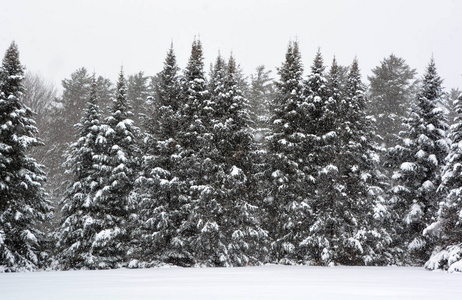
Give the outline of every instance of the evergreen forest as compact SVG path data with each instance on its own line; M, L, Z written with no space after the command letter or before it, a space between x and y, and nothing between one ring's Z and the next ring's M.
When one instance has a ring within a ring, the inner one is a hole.
M392 54L379 62L365 81L361 73L359 58L352 58L350 66L339 65L335 58L326 63L320 48L311 61L303 63L298 41L289 42L279 68L274 73L261 65L250 75L246 75L233 55L226 57L219 54L210 66L206 66L201 40L195 38L186 66L178 66L173 43L167 50L162 70L156 74L125 74L122 67L115 82L81 68L62 81L62 95L38 74L28 73L20 61L18 46L14 41L6 51L0 69L0 272L85 269L143 268L167 265L186 267L235 267L271 264L333 266L337 265L412 266L446 270L462 259L462 96L458 89L444 90L435 59L430 58L424 73L420 75L401 58Z

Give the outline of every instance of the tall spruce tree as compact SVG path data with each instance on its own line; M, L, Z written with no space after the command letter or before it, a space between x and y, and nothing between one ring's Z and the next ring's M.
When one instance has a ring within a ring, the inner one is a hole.
M219 128L215 133L215 140L221 155L224 159L224 165L221 182L225 182L224 189L225 194L224 201L227 214L222 221L227 232L228 250L231 264L235 266L256 265L264 262L264 258L268 253L267 245L268 234L263 228L261 216L262 205L255 198L258 183L254 175L255 169L253 157L255 157L256 145L253 139L254 133L251 128L253 124L250 112L250 107L247 99L243 97L244 91L241 90L240 77L241 77L233 56L228 61L225 85L228 100L222 103L221 110L225 111L221 118L222 126L216 124L215 128Z
M41 166L33 158L28 155L28 151L34 147L41 145L41 141L36 137L37 131L31 110L23 104L20 100L24 91L23 83L24 75L24 69L19 60L19 53L17 45L13 42L6 51L0 71L0 268L4 271L10 271L33 270L44 266L46 262L46 254L44 246L44 233L38 228L47 218L51 210L50 202L46 198L42 185L46 178Z
M129 200L129 195L132 193L135 181L138 175L140 154L138 143L139 130L131 119L133 115L127 94L127 88L123 72L121 70L117 84L115 96L112 100L112 105L110 113L101 129L105 139L103 151L100 155L103 159L99 166L101 188L95 194L93 200L99 221L99 230L96 234L93 244L93 251L99 260L98 267L105 268L111 268L119 266L125 263L127 259L126 255L129 248L130 233L129 218L131 212L135 213L135 207Z
M187 244L187 240L183 239L182 226L186 221L189 214L188 207L183 209L183 205L189 205L189 199L185 185L184 177L178 177L181 173L180 156L182 149L179 131L184 130L181 115L184 103L183 103L179 72L173 47L173 44L167 54L163 69L159 74L154 89L156 99L148 110L149 117L145 124L147 130L144 134L142 147L144 155L141 166L141 175L136 182L135 197L139 210L138 226L133 232L133 239L137 241L138 247L135 257L140 261L148 264L167 263L182 266L191 266L194 261Z
M378 151L373 138L373 123L366 115L366 105L365 88L361 81L361 77L357 59L355 59L350 67L345 88L343 99L340 104L340 111L342 116L340 133L341 147L340 151L341 155L340 173L342 178L344 188L341 199L344 211L342 217L344 222L340 232L340 241L338 250L335 256L335 261L341 264L352 264L357 265L382 263L384 253L390 240L387 230L383 228L382 223L386 217L387 210L383 203L382 192L382 179L375 170L379 162Z
M302 79L303 67L297 42L291 42L288 47L285 61L278 71L280 78L275 84L276 89L274 101L271 105L272 115L270 120L272 132L268 138L268 170L266 175L269 185L264 201L268 219L266 223L268 230L273 241L271 247L271 261L280 263L289 264L300 263L303 257L298 248L301 241L306 238L310 214L309 202L312 196L312 187L314 183L314 179L310 165L311 155L310 149L311 139L306 129L309 119L308 115L309 107L305 100Z
M196 221L201 219L196 208L199 204L201 197L208 192L207 183L208 175L212 166L205 160L211 147L212 140L212 136L207 130L210 124L211 116L213 109L210 102L210 97L205 76L204 69L202 44L199 40L195 40L192 45L191 54L182 79L182 96L183 100L181 104L180 111L179 130L177 136L180 149L178 154L179 158L176 168L179 181L187 183L180 186L180 193L182 197L182 205L180 209L181 213L188 215L179 229L180 234L176 243L184 245L183 251L190 257L195 258L189 262L194 264L196 259L203 251L193 241L199 234Z
M240 266L260 264L265 250L264 244L267 234L261 228L258 216L259 211L251 197L252 177L252 169L251 152L253 148L252 133L250 128L251 120L249 113L247 100L243 96L239 87L238 74L233 56L226 65L222 57L218 56L212 72L209 85L210 97L209 127L206 129L212 140L204 157L204 166L208 167L204 187L205 192L201 193L195 206L193 216L198 232L192 241L199 264L214 266Z
M449 269L453 263L462 260L462 198L461 188L462 184L460 179L462 168L462 95L460 95L454 103L454 110L457 115L451 128L450 133L451 148L446 159L446 164L443 170L442 181L438 189L438 197L440 200L436 221L425 229L424 233L437 240L431 257L424 266L429 269Z
M448 144L446 138L447 124L442 110L436 106L442 95L441 85L442 81L437 73L433 58L429 64L422 81L422 85L417 96L417 103L412 108L409 116L403 124L403 130L400 134L399 144L388 151L388 165L394 170L391 197L392 210L395 214L397 235L395 239L397 248L402 250L403 254L412 253L412 260L405 254L402 260L421 264L430 256L431 243L430 239L424 237L422 233L425 228L435 221L438 205L437 189L441 182L442 165L448 152Z
M79 122L87 100L88 100L89 92L91 85L91 76L85 68L80 68L71 74L70 78L62 80L63 93L61 97L57 99L57 105L53 112L54 116L50 121L49 125L50 129L46 132L48 136L45 138L48 143L46 146L46 158L43 162L48 170L48 178L47 187L53 202L57 203L62 198L63 188L62 182L69 179L68 174L63 175L65 171L64 163L66 159L65 154L76 135L76 128L73 126ZM58 210L56 215L60 215Z
M191 234L189 240L191 248L197 264L212 266L228 264L226 245L224 243L224 233L217 221L223 210L222 204L217 194L221 190L213 184L219 166L216 160L219 154L214 142L214 136L211 129L218 117L217 104L215 97L211 96L210 89L206 82L203 67L202 47L199 41L195 41L189 62L185 72L185 92L187 104L184 113L191 116L186 129L188 140L195 141L193 145L185 145L185 150L189 150L190 154L183 161L190 164L191 175L189 185L191 201L189 221L188 223ZM219 56L214 79L223 78L224 73L221 69L225 64ZM215 89L213 95L220 94L219 90L224 92L222 83L215 80L211 87Z
M340 172L341 156L340 129L342 118L340 111L340 103L342 96L338 66L334 60L328 78L324 75L324 67L321 52L318 50L311 69L311 73L307 79L305 92L309 106L309 133L314 137L311 147L312 166L315 172L316 184L316 192L310 202L312 212L313 222L309 229L309 235L301 242L301 246L306 249L304 260L314 262L318 264L326 264L335 263L335 256L338 252L339 242L339 233L344 222L342 217L344 210L342 206L342 197L344 186Z
M103 181L108 169L108 163L106 141L101 122L101 111L97 103L96 86L96 81L94 77L86 107L80 123L76 125L78 129L77 141L71 145L66 162L67 172L71 179L67 181L65 193L61 203L61 222L56 234L59 253L57 257L60 268L67 269L90 268L90 269L107 267L107 262L99 257L98 249L102 250L99 244L106 237L101 233L103 220L106 216L95 201L95 196L104 185Z
M80 120L89 97L92 81L92 77L85 68L80 68L71 74L70 78L62 80L63 93L61 97L57 98L53 112L53 116L48 125L44 138L47 142L44 148L45 155L44 163L48 172L47 188L50 194L51 199L56 205L64 194L62 182L70 179L65 168L66 152L68 149L77 133L75 126ZM101 76L96 77L96 94L99 99L105 101L99 101L99 107L105 109L110 102L113 91L111 81ZM54 215L59 218L59 211Z
M308 78L305 91L309 117L307 131L311 137L311 165L314 173L316 190L309 202L313 221L309 225L309 233L300 245L305 249L305 261L312 261L317 264L337 264L358 265L376 263L384 247L378 237L387 238L386 232L380 229L380 225L374 218L374 213L377 206L378 179L374 173L375 147L371 140L371 122L366 118L364 88L361 82L357 61L355 60L350 68L344 89L342 88L339 67L334 60L328 79L325 77L322 56L318 50Z

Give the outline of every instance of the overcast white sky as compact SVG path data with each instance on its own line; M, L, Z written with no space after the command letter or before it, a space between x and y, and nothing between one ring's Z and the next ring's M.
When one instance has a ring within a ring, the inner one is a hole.
M80 66L115 80L122 64L127 74L143 71L149 76L161 71L166 52L173 41L180 68L184 68L190 53L191 44L195 36L199 36L203 44L207 67L220 50L225 58L232 52L247 74L253 73L257 66L263 64L274 70L282 64L289 40L298 39L307 74L317 48L321 48L326 64L330 64L334 54L340 64L348 65L357 55L364 77L371 74L370 70L379 64L382 59L392 53L403 58L421 75L433 54L445 87L462 87L462 1L452 0L429 1L425 0L348 1L320 0L316 1L300 0L168 0L162 1L122 0L0 0L0 53L1 57L13 39L19 46L22 64L29 70L38 72L58 85Z

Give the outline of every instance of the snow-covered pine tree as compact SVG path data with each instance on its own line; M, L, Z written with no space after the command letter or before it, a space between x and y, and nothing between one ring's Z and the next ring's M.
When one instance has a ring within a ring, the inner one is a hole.
M61 202L61 221L56 233L58 253L57 259L60 269L98 268L100 261L97 255L93 250L96 236L102 229L101 225L103 216L94 200L94 196L104 185L103 181L108 172L106 142L101 122L101 111L97 103L96 82L94 76L86 108L79 124L75 124L78 129L77 141L71 145L66 162L67 172L71 179L66 182L66 188L64 196ZM102 267L106 267L103 262Z
M133 124L131 108L127 94L127 88L123 72L121 70L116 88L115 96L112 100L112 107L110 107L110 114L100 128L105 139L105 143L100 145L102 153L95 156L98 163L97 169L99 173L98 183L100 187L93 196L92 205L98 225L98 230L95 235L92 245L92 254L97 258L97 268L112 268L120 266L126 262L130 239L129 224L129 218L130 212L136 212L135 208L129 201L129 196L133 189L135 181L138 175L140 154L138 143L139 129Z
M179 71L174 50L172 45L166 56L163 70L159 73L158 78L154 87L156 99L148 110L148 118L145 123L146 131L144 135L142 147L144 155L141 166L141 176L137 179L134 197L139 209L138 227L133 231L133 238L138 246L135 257L142 263L154 264L159 263L167 263L182 266L191 266L194 261L188 248L187 239L182 239L181 227L189 215L189 206L183 209L182 205L189 205L189 199L184 181L180 180L177 174L181 172L179 155L182 149L178 136L184 130L181 115L184 103L182 98Z
M76 131L74 125L79 122L87 100L91 84L91 76L85 68L80 68L71 74L70 78L62 80L63 95L56 100L56 106L52 114L54 115L49 124L50 129L45 133L49 134L46 138L48 144L44 146L47 148L44 163L48 170L47 179L47 188L53 202L57 203L62 198L63 190L62 182L70 178L65 173L64 161L65 162L65 154L76 135ZM58 210L56 216L60 215Z
M340 103L342 96L338 65L334 59L328 78L324 74L325 68L320 50L318 50L311 68L311 72L306 83L305 93L307 98L309 119L309 132L312 137L311 152L311 159L312 167L316 173L314 175L316 179L316 193L310 202L313 220L309 230L309 235L302 241L301 245L306 251L304 260L326 265L335 262L335 257L340 243L339 234L344 222L342 216L344 211L342 195L344 194L344 183L340 174L341 164L341 148L340 133L342 118L340 111Z
M48 125L44 138L47 142L43 150L44 154L43 163L47 170L47 180L46 187L52 201L56 205L62 199L64 185L62 183L70 178L65 171L66 152L68 149L77 133L75 126L81 119L81 114L85 107L88 100L92 82L92 77L85 68L80 68L71 74L70 78L62 80L63 95L55 100L54 108L51 114L53 116ZM104 99L105 106L109 103L113 89L110 80L98 75L96 82L96 94L99 99ZM59 219L59 210L54 216ZM98 106L103 107L100 100Z
M377 186L378 178L374 171L375 148L371 138L371 124L365 113L365 103L364 88L361 82L357 61L355 60L349 70L345 86L341 85L339 68L334 58L334 60L327 80L323 74L324 68L321 55L318 51L307 83L307 100L310 105L310 120L312 128L311 134L315 136L312 146L312 165L316 170L316 193L310 204L314 221L310 229L310 233L301 245L307 248L306 260L311 260L318 264L336 264L359 265L377 263L383 250L383 242L388 236L373 216L380 204L378 194L382 190Z
M450 135L451 146L442 175L442 181L438 189L438 194L440 201L436 221L425 229L424 233L436 239L436 245L433 250L432 257L426 262L425 267L429 269L450 269L452 264L462 260L462 183L460 180L462 173L462 93L454 103L454 109L456 116L451 126Z
M297 42L291 42L288 47L285 61L278 71L280 78L275 84L276 90L274 99L271 105L272 113L270 121L272 132L268 138L268 170L266 175L269 183L264 200L267 217L266 227L273 241L271 247L271 261L286 264L292 264L301 262L303 256L299 253L299 243L308 236L309 210L308 202L311 200L314 181L310 164L310 140L306 127L309 120L308 113L308 105L303 94L303 67Z
M373 138L374 133L372 120L366 116L366 105L365 88L361 81L361 77L357 59L355 59L350 67L340 108L341 122L340 127L341 155L339 171L341 175L343 183L342 195L343 225L339 232L339 242L334 261L341 264L357 265L382 263L382 256L390 240L389 233L381 226L387 210L383 202L382 179L376 171L379 161L378 150Z
M255 168L253 159L256 155L256 145L253 138L252 121L248 100L244 98L239 81L240 76L234 59L232 55L228 61L225 85L227 100L219 104L223 105L216 108L225 113L221 116L221 124L215 124L215 140L224 162L223 173L219 174L224 184L222 188L224 193L224 204L226 215L221 222L227 233L227 246L230 263L234 266L256 265L263 263L268 253L267 243L269 234L263 229L262 220L262 211L261 202L257 201L256 196L259 188L258 181L254 176Z
M48 218L51 211L51 205L47 199L42 185L46 178L41 166L33 158L28 155L28 151L34 147L43 144L36 136L37 132L31 110L20 102L23 91L24 67L20 64L18 46L13 42L6 51L0 70L0 272L9 271L34 270L43 266L46 262L47 255L44 246L45 235L39 228L40 224Z
M202 145L203 149L197 149L196 154L202 165L200 172L200 185L193 186L193 203L191 217L191 221L193 225L197 230L191 239L191 245L193 249L196 262L201 265L212 266L231 266L226 243L228 238L222 222L226 217L227 212L224 206L223 199L225 195L223 177L226 171L218 143L219 136L214 133L223 127L223 118L226 114L227 106L230 105L225 84L226 84L226 64L220 54L212 67L210 79L208 86L209 95L206 106L207 110L201 113L203 120L201 120L202 128ZM202 109L204 109L205 104L202 104Z
M236 64L232 56L227 64L219 55L213 68L209 85L211 107L208 131L212 137L212 142L203 157L207 175L204 185L205 192L201 194L195 206L193 215L198 232L192 241L198 263L211 266L240 266L260 264L265 253L265 242L267 235L265 231L261 229L259 217L259 209L254 203L252 189L252 158L253 144L252 133L250 128L251 122L247 100L243 97L239 85Z
M388 151L387 165L395 170L392 178L391 201L392 210L395 214L395 227L397 231L395 238L396 247L404 253L403 262L424 263L430 255L431 245L430 241L422 235L424 229L435 221L438 205L437 189L441 182L442 165L448 152L448 145L446 137L447 124L442 110L436 106L442 95L441 85L442 81L437 73L435 63L432 58L427 68L417 98L417 103L412 108L409 116L403 124L403 130L400 134L399 144ZM408 253L413 254L410 261Z
M444 92L442 99L442 103L440 104L442 107L446 116L448 123L449 127L456 123L456 119L458 116L456 105L456 102L459 101L458 99L461 93L461 91L457 88L451 88L449 92Z
M211 148L213 136L208 130L213 110L211 106L210 97L205 76L204 69L202 43L198 40L194 40L192 45L191 54L182 79L182 101L180 111L179 131L177 133L178 143L180 147L179 155L179 159L176 165L176 173L180 182L185 182L186 184L180 186L180 193L183 197L180 210L182 214L189 214L179 229L178 243L183 245L183 251L189 256L195 258L202 252L201 245L193 245L192 240L199 234L196 221L200 220L200 216L196 215L200 199L210 191L207 185L207 181L211 166L209 162L205 160Z
M267 71L263 65L257 67L255 74L251 75L251 81L249 90L245 95L249 100L251 115L253 122L255 150L252 154L253 170L253 180L258 188L253 190L254 194L253 198L257 201L255 204L259 207L263 220L265 213L263 201L266 197L267 188L269 183L266 179L265 173L268 167L267 163L268 151L267 138L271 132L271 127L270 123L271 111L270 107L272 99L274 98L274 81L270 75L271 71Z

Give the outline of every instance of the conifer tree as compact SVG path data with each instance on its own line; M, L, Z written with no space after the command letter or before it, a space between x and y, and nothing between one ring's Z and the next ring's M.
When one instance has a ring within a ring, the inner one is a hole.
M96 80L93 78L87 105L80 122L76 126L78 130L77 141L72 144L66 161L67 173L71 178L66 184L66 191L61 203L62 207L61 211L62 215L61 222L56 234L59 253L58 257L59 267L64 269L93 268L107 268L107 262L101 259L97 254L98 243L105 238L101 233L103 220L106 216L95 201L95 196L103 187L108 168L106 140L101 122L101 111L97 103L96 86Z
M374 217L379 198L377 192L382 190L377 186L379 182L374 170L375 147L371 139L371 125L365 114L365 105L364 88L361 82L357 61L355 60L349 70L345 87L342 87L338 64L334 60L327 80L323 74L324 68L319 50L314 61L311 74L308 79L306 92L310 110L311 135L315 135L312 145L312 165L316 171L316 192L310 204L314 221L310 228L310 233L301 245L307 248L306 259L318 264L336 264L359 265L377 263L385 246L383 244L388 236Z
M340 138L342 146L340 151L341 155L340 173L343 179L344 188L342 198L344 212L342 217L344 221L340 237L341 242L335 260L341 264L374 264L381 263L382 256L390 240L387 230L381 226L387 212L383 202L381 176L375 170L379 162L378 151L373 138L373 124L366 114L366 105L365 88L361 81L361 77L357 60L355 59L349 69L343 100L340 104L341 120Z
M105 141L102 148L103 153L98 156L102 158L98 167L101 187L95 194L93 200L94 208L99 219L99 232L97 232L92 246L94 255L98 256L98 267L105 268L111 268L119 266L126 262L130 236L129 227L129 218L130 212L135 212L135 207L129 202L129 196L132 192L139 169L139 150L137 138L140 132L131 118L133 115L127 94L127 88L123 72L121 71L118 79L115 96L110 110L110 114L101 128Z
M307 101L310 105L309 114L310 134L316 137L311 146L312 165L315 170L316 186L316 193L310 203L312 209L313 223L310 227L309 235L302 241L301 246L307 249L304 260L311 260L318 264L326 264L335 263L335 256L338 251L339 240L338 236L344 221L342 217L344 210L342 197L344 185L340 172L341 164L341 148L340 133L342 118L340 111L340 104L342 96L338 65L334 59L328 78L325 78L323 60L319 49L311 68L311 72L306 83L306 91Z
M453 263L462 260L462 215L461 184L460 179L462 168L461 164L462 160L462 95L460 95L454 103L454 110L457 115L451 128L450 133L451 146L442 175L442 181L438 189L439 207L436 221L429 226L424 230L424 234L436 240L435 246L433 250L432 257L426 262L425 267L429 269L449 269Z
M203 147L206 147L206 151L198 151L198 156L202 162L202 175L201 186L195 187L198 191L193 194L192 218L192 222L197 231L191 239L191 245L198 264L210 266L230 266L229 254L226 243L227 238L224 225L221 221L226 218L227 212L223 202L225 194L223 182L225 173L224 158L220 152L218 143L222 138L214 133L223 128L223 119L226 114L226 105L230 105L226 88L226 63L219 54L215 63L212 67L211 77L207 87L210 95L207 101L207 108L203 130L203 134L209 137L203 141Z
M422 84L417 96L417 104L413 106L409 116L403 124L404 129L400 135L399 144L389 150L387 163L394 170L391 197L392 210L395 214L397 232L396 239L396 247L402 250L404 254L411 252L414 263L423 263L428 257L432 242L421 235L425 228L435 221L436 214L438 207L437 189L441 182L441 175L442 165L448 152L446 137L447 125L443 111L436 106L442 96L441 85L442 81L437 73L433 58L429 64L423 79ZM404 261L409 261L409 257L404 256Z
M45 155L43 162L47 170L47 187L52 201L57 204L62 197L63 193L63 182L71 178L67 176L65 167L66 153L68 149L77 133L75 126L80 120L83 112L88 101L92 83L92 77L85 68L80 68L71 74L70 78L62 80L62 84L63 92L62 96L55 99L54 108L51 113L53 117L47 125L48 128L44 137L47 143L44 148ZM98 105L104 110L109 103L112 95L112 83L107 79L99 75L96 79L96 94L99 100ZM59 211L54 215L59 218Z
M416 70L409 67L403 59L392 54L388 57L384 58L380 65L372 70L373 75L368 77L370 83L369 94L368 112L374 116L376 120L376 127L377 133L380 137L379 144L382 144L385 148L395 146L394 136L399 133L401 124L407 109L414 100L417 87L417 80L415 80Z
M288 47L285 61L278 71L280 78L275 84L276 88L275 98L272 104L272 115L270 120L272 132L268 139L268 167L267 176L269 184L264 201L268 219L267 228L273 241L271 246L272 256L271 261L288 264L300 263L303 257L299 252L298 245L307 235L310 208L308 204L311 198L314 179L310 165L310 145L311 139L306 130L308 119L309 106L306 102L303 93L303 83L302 79L303 67L297 42L291 42Z
M146 130L143 140L143 150L144 156L141 166L141 176L136 182L135 197L139 211L138 227L133 231L133 239L138 240L137 244L136 257L142 262L149 263L168 263L181 266L189 266L194 263L187 246L187 240L183 239L181 228L187 219L189 212L187 208L183 209L182 205L189 205L187 191L183 177L178 177L181 173L180 156L182 148L180 142L180 131L184 129L181 116L184 103L182 98L179 71L172 45L166 56L163 70L159 73L155 88L155 100L148 111L149 119L145 122Z
M46 262L46 254L43 242L44 234L38 227L49 217L51 210L50 203L47 199L42 185L46 178L41 166L33 158L28 155L29 150L42 144L36 136L38 132L33 119L31 110L23 104L20 100L24 91L23 83L24 75L24 69L19 60L19 53L17 45L13 42L5 53L0 71L0 268L4 271L34 270L43 266Z
M71 74L70 78L62 80L63 95L58 98L56 107L53 112L54 116L51 120L49 125L50 129L46 132L48 135L46 139L48 143L45 147L50 149L45 150L47 154L44 163L48 170L48 176L47 187L53 202L57 203L62 198L63 190L63 181L70 179L66 173L64 165L66 158L65 154L77 133L74 125L80 121L81 115L89 96L89 92L91 85L91 76L85 68L80 68ZM58 210L56 215L60 215Z
M249 113L247 100L243 97L239 85L236 64L232 56L227 64L219 55L214 66L209 86L210 94L209 128L205 128L212 139L204 156L204 167L208 169L203 188L206 192L201 193L194 208L193 219L199 231L192 240L192 245L195 250L198 263L213 266L240 266L260 264L264 250L264 241L267 233L261 229L258 211L251 198L252 162L250 158L253 145L250 127L251 121Z
M224 160L224 165L221 182L225 182L223 187L225 195L223 201L227 215L221 221L227 232L227 247L231 264L235 266L241 266L261 264L268 253L267 245L268 233L263 228L262 222L261 203L257 201L254 195L257 195L258 182L254 175L255 169L253 157L255 157L256 145L253 140L252 121L248 100L243 97L243 92L239 83L239 73L234 59L231 55L227 65L227 72L225 84L227 99L220 108L226 113L221 118L222 126L215 124L218 129L215 133L215 140L218 144L218 149Z
M213 110L211 106L210 97L205 76L204 69L202 43L198 40L194 40L192 45L191 54L182 79L182 94L183 102L180 109L180 129L177 136L181 149L179 153L179 161L176 167L179 180L187 184L180 186L180 194L184 196L183 203L180 210L188 216L182 224L179 230L180 232L178 243L185 245L184 251L190 256L196 258L204 251L196 244L195 246L193 241L199 233L196 221L201 220L201 215L197 215L200 199L209 192L207 185L208 175L213 167L206 159L212 143L212 136L208 131Z

